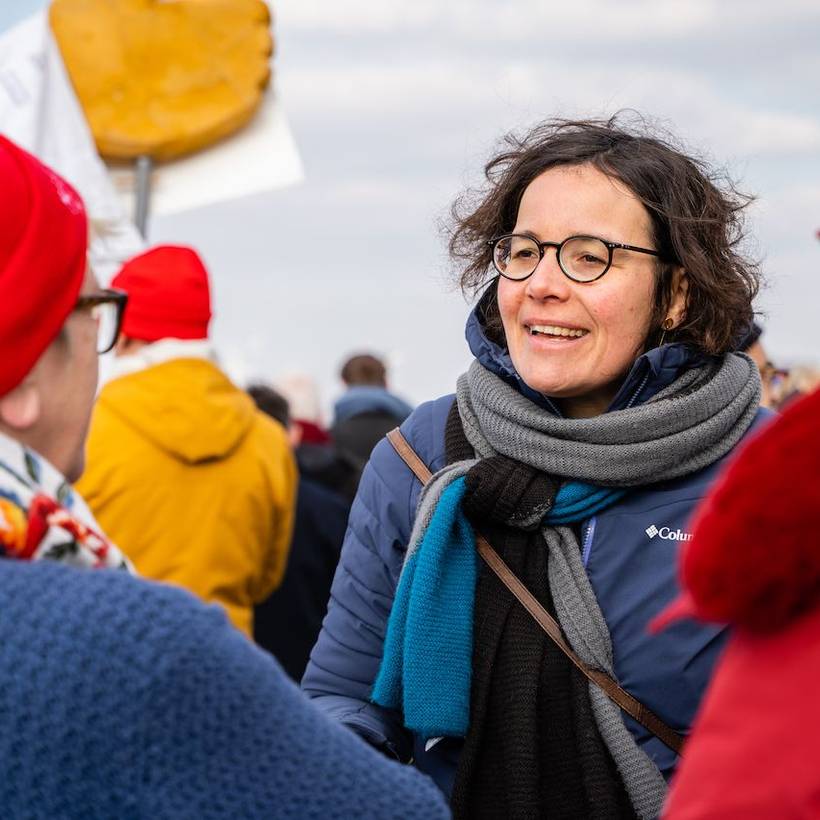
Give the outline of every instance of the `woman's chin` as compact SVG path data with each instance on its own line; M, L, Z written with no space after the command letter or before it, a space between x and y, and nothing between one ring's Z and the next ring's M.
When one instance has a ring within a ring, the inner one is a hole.
M547 367L543 361L529 367L526 362L520 367L516 367L517 372L526 385L537 392L550 398L558 400L579 395L585 392L585 385L578 377L580 368L576 366L570 367Z

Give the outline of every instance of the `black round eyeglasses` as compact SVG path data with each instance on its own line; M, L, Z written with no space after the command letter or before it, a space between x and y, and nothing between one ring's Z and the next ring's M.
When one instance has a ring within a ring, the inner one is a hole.
M593 282L605 275L612 265L614 250L618 249L637 252L660 257L657 251L621 243L611 242L596 237L581 235L568 237L561 242L539 242L533 237L523 234L509 234L490 240L487 244L491 246L494 267L501 276L516 281L521 281L531 276L542 259L546 248L555 248L560 269L571 280L583 283Z

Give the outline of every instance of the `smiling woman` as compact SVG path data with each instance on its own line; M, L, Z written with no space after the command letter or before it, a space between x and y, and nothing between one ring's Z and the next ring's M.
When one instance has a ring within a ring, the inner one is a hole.
M756 266L737 254L744 197L715 185L708 170L669 144L611 121L547 122L522 139L509 138L504 152L487 164L488 189L459 200L451 243L452 257L463 263L462 286L484 291L467 324L467 338L476 360L458 381L457 393L423 405L402 425L403 436L435 475L424 490L387 441L377 446L359 487L323 630L302 684L322 707L388 753L413 759L449 794L456 817L657 817L676 761L675 740L624 715L598 684L589 682L476 555L476 527L561 628L565 640L587 666L606 673L677 733L687 732L723 641L721 629L686 623L650 639L646 624L678 591L675 565L692 509L716 475L722 461L761 418L759 373L751 359L731 352L750 324L758 277Z
M743 238L743 210L752 198L737 192L728 179L721 180L711 168L645 131L623 129L615 118L607 122L550 121L537 127L524 137L507 136L504 150L486 164L487 190L466 192L452 207L455 225L450 244L451 255L462 267L460 282L465 290L477 291L484 287L493 261L489 240L515 230L524 196L532 186L524 219L537 219L538 189L548 184L537 179L551 169L600 172L609 186L621 192L620 204L625 207L630 199L641 209L631 216L644 224L636 227L658 255L648 260L615 251L625 265L654 260L655 285L647 347L657 346L676 281L675 271L685 272L690 292L686 294L687 311L666 339L690 343L709 354L731 350L752 320L752 302L758 290L758 266L737 252ZM489 331L500 339L500 317L493 300L488 298L486 316ZM603 228L613 225L608 217L589 213L587 232L597 223ZM558 202L548 212L555 216L563 210ZM628 242L624 236L602 236L606 239ZM613 203L619 198L608 192ZM582 232L576 224L573 233Z

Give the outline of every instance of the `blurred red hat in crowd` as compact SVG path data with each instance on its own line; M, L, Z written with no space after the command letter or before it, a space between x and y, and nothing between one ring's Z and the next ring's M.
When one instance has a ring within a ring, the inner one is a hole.
M130 338L151 342L166 338L195 340L207 338L211 314L210 291L208 273L199 255L190 247L161 245L136 256L124 264L112 281L112 287L127 291L129 298L123 319L122 334Z
M0 396L5 395L20 383L55 338L75 305L85 275L88 229L85 208L78 194L68 183L30 154L0 134L0 348L2 359L0 367Z

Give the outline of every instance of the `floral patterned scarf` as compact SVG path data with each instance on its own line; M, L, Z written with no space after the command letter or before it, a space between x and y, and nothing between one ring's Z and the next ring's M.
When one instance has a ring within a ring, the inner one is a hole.
M89 509L63 476L42 457L0 432L0 557L22 560L53 560L82 568L112 568L133 572L133 567L125 556L102 534Z

